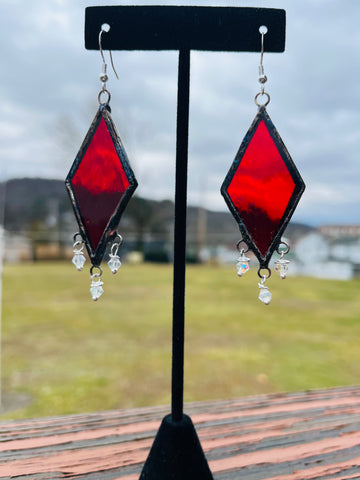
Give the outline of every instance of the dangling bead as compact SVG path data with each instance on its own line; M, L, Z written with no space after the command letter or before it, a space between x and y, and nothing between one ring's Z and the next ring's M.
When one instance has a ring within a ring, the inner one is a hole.
M123 241L121 235L117 234L117 237L111 248L111 251L109 255L111 259L107 262L110 269L113 274L117 274L116 273L121 266L121 263L120 258L118 255L118 250Z
M86 261L86 259L84 255L80 252L74 252L74 255L72 259L72 263L74 264L78 271L82 271L83 269L84 264Z
M237 275L240 277L249 270L249 263L250 259L249 258L245 256L244 250L243 248L240 252L240 256L236 264L237 271Z
M266 278L266 276L264 276L261 281L261 283L258 283L258 286L260 290L258 298L266 305L268 305L270 302L272 298L272 295L268 287L264 285Z
M107 262L110 269L113 274L117 274L116 273L121 266L121 262L119 256L110 254L110 260Z
M101 280L101 275L97 273L92 275L91 276L91 282L90 291L93 301L97 301L104 292L103 286L102 288L103 283Z
M75 241L73 246L73 251L74 255L72 259L72 263L74 264L78 271L82 271L86 259L82 252L83 252L84 248L84 242L81 240L77 240L79 241ZM80 234L77 234L79 233L75 234L74 239L75 240L76 236Z
M287 275L288 270L288 266L290 262L290 261L283 258L285 254L289 252L290 248L288 244L283 240L282 240L279 245L277 249L277 253L281 256L280 257L279 259L275 261L275 269L279 274L282 279L285 279ZM285 249L281 248L285 246Z
M282 279L285 279L287 275L288 269L288 265L290 262L291 261L287 260L280 258L280 259L275 261L275 269L279 274Z
M93 301L97 301L104 292L102 279L101 281L102 270L100 266L95 266L93 265L90 270L91 280L90 291ZM93 273L94 268L96 268L100 271L96 273Z

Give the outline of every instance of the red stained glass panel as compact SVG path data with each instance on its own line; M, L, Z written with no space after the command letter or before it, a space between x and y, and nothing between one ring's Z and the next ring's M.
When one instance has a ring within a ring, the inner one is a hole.
M101 118L100 122L75 173L71 179L72 189L78 205L84 225L86 231L93 250L96 250L111 218L117 210L125 192L129 186L129 181L113 142L104 118Z
M238 224L242 235L242 239L258 258L261 268L267 268L272 254L281 241L281 236L287 225L306 186L263 105L259 107L258 112L241 145L221 188L221 192L231 212Z
M295 183L265 124L263 119L259 124L242 157L238 167L227 189L228 194L253 240L263 256L265 256L278 229L295 188Z

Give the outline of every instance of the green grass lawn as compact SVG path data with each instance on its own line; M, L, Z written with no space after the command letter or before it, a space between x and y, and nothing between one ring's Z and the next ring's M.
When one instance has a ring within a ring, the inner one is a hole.
M23 394L32 400L27 406L2 415L7 418L33 417L170 403L172 295L172 267L167 265L124 265L116 276L104 271L104 294L98 302L92 302L89 292L89 275L87 270L78 274L71 264L53 263L6 265L3 281L2 354L2 387L4 395ZM360 383L360 280L346 282L296 278L281 280L274 273L268 283L274 298L269 306L264 306L258 299L258 279L254 268L242 278L236 277L235 268L210 266L189 266L187 270L185 392L185 401L231 398L250 394L325 387Z

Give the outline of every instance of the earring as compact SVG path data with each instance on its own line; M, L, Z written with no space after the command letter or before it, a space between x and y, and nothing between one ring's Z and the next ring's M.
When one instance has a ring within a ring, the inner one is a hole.
M282 279L286 277L289 262L282 257L289 251L289 247L285 242L281 241L281 237L305 189L305 185L280 136L267 113L266 108L270 101L270 96L265 90L266 77L263 65L264 43L264 36L267 31L267 27L260 27L259 31L261 35L261 53L259 69L259 81L261 85L261 91L255 95L255 102L258 107L258 112L242 142L228 173L221 187L221 192L230 211L238 223L242 238L237 246L240 253L240 258L237 265L239 273L239 263L243 264L245 249L240 250L239 246L241 242L256 256L259 262L258 276L262 279L259 285L259 299L266 305L270 303L272 294L264 282L271 276L271 270L268 265L273 253L276 249L280 255L280 259L274 264ZM241 275L248 270L248 263L244 267L240 266Z
M111 249L109 266L112 272L116 273L121 264L117 251L122 243L122 238L116 231L122 214L137 186L137 182L129 163L127 155L110 114L111 110L109 104L111 96L105 85L108 80L107 69L101 42L103 33L107 31L103 26L99 34L99 48L102 59L102 72L99 76L103 86L98 95L99 108L69 172L65 182L79 228L79 232L75 234L73 249L74 253L73 262L77 269L81 271L85 262L83 251L85 245L92 265L90 270L91 280L90 291L93 299L97 300L103 293L102 270L100 265L109 243L113 241ZM113 63L112 56L110 51L111 64L117 77Z

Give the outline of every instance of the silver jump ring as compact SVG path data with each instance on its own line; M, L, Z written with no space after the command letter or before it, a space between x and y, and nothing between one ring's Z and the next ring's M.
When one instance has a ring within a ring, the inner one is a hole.
M265 106L267 106L269 104L270 100L270 95L266 92L260 92L258 93L257 93L254 99L255 102L258 107ZM258 97L261 95L262 96L266 96L267 98L266 102L262 104L261 105L258 101Z
M266 279L270 278L271 274L271 269L268 267L260 267L257 272L259 277L262 279L266 280ZM264 270L267 271L267 275L260 273Z
M84 249L84 242L81 240L80 242L79 240L75 242L73 246L73 252L76 253L82 253ZM79 247L81 248L78 248Z
M122 244L123 242L123 238L118 232L114 240L114 243L112 244L110 253L112 256L116 256L118 253L119 248Z
M101 267L100 266L92 265L92 267L90 269L90 274L92 278L93 276L94 275L98 277L102 277L101 276L103 272ZM100 271L97 273L93 273L94 268L96 268Z
M281 241L276 251L280 255L284 255L288 253L290 249L290 247L287 242L283 241ZM280 250L281 246L284 246L285 248L285 250Z
M241 249L242 250L242 254L243 252L244 254L248 252L249 251L249 247L248 246L245 242L245 241L241 239L241 240L238 241L236 245L237 250L241 253ZM243 242L246 247L246 250L243 248L240 249L241 242L242 244Z
M76 238L78 237L76 236L80 236L81 240L79 241L83 243L84 241L82 236L80 232L78 232L74 234L73 238L73 242L75 243L77 242Z
M104 89L100 91L98 95L98 101L100 105L105 105L109 104L111 98L111 94L110 93L107 89ZM102 94L107 94L108 97L106 101L104 102L101 101L101 98Z
M117 245L121 246L123 242L123 237L118 233L117 233L115 238L114 240L114 244L119 244Z

